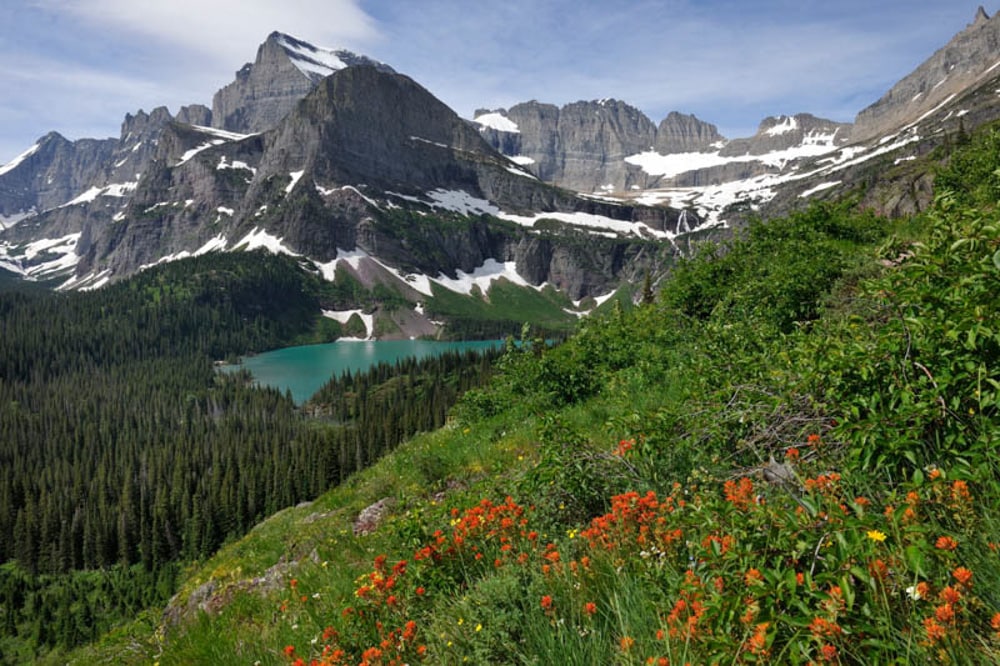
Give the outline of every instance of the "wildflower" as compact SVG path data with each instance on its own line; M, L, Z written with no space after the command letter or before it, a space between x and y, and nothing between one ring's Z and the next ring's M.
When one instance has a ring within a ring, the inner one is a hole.
M946 636L946 629L937 622L932 616L924 620L924 626L928 642L932 645Z
M725 499L739 509L746 509L753 503L754 497L753 481L746 477L742 477L739 481L727 480L724 484Z
M819 434L812 433L807 438L807 444L811 446L817 445L821 442L821 438Z
M867 533L867 537L871 540L880 543L885 541L887 537L885 533L878 530L869 530Z
M935 548L942 550L947 550L952 551L956 549L958 545L956 540L949 536L940 536L935 543Z
M972 571L965 567L959 566L953 572L953 576L961 586L969 586L973 575Z
M625 636L620 639L620 647L622 651L627 652L633 646L635 642L634 638L627 636Z
M483 626L481 623L477 623L477 625L475 629L476 632L480 632L482 630Z
M925 597L921 592L919 585L914 586L910 586L905 589L906 593L911 599L915 600L919 600Z
M991 627L995 632L1000 633L1000 612L996 612L993 616L991 620Z
M550 610L553 604L553 598L549 595L545 595L541 597L540 604L543 610Z
M631 451L635 444L635 440L626 440L622 439L619 443L617 448L614 454L620 457L625 457L629 451Z
M423 596L426 592L425 588L422 586L418 586L415 591L416 595L419 596Z
M797 461L800 457L800 453L799 449L793 447L786 450L785 455L786 460L793 462Z
M832 662L836 660L838 656L838 652L837 648L833 645L829 644L824 644L821 649L822 660L829 662Z
M958 506L969 503L971 500L971 495L966 481L962 480L957 480L953 483L951 491L952 503Z
M748 649L753 654L762 656L767 654L767 630L770 624L769 622L762 622L756 626L754 633L748 641Z
M745 583L747 587L750 587L763 582L763 577L760 571L755 568L750 568L745 575Z
M593 602L588 602L584 604L584 613L588 616L593 616L597 611L597 605Z
M955 620L955 614L954 607L951 603L947 603L940 606L935 609L935 618L940 622L944 624L949 624Z
M809 629L812 634L817 637L824 637L828 638L836 636L842 633L842 628L835 622L827 620L817 615L810 624Z
M950 604L954 604L960 601L962 596L960 591L950 586L947 586L942 589L938 597L943 601Z
M888 565L880 557L869 563L868 569L873 578L880 580L884 580L888 577L889 571Z
M292 645L286 645L284 649L284 653L286 657L291 658L293 655L295 651L295 647Z

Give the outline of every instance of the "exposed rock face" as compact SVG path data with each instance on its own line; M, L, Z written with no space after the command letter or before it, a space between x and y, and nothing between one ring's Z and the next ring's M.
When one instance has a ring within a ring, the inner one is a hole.
M210 108L201 104L192 104L181 108L177 113L176 120L182 123L203 126L211 126L212 112Z
M476 111L476 120L484 137L493 147L524 165L542 180L579 191L621 191L635 187L642 188L648 185L645 175L623 161L627 156L655 149L661 152L689 152L707 149L712 144L723 140L715 127L692 116L672 112L657 126L639 110L619 100L601 100L568 104L562 108L533 101L517 105L508 110Z
M322 49L275 31L259 48L255 62L244 65L236 74L235 80L218 91L213 98L212 119L213 126L230 131L242 133L260 132L276 126L292 109L296 103L312 90L322 78L346 66L361 64L371 65L386 71L393 71L388 66L348 51Z
M896 132L902 127L917 120L950 98L975 85L986 77L996 73L995 68L1000 60L1000 14L989 17L981 6L973 22L914 71L896 84L881 99L857 114L852 139L861 140L884 136Z
M34 151L7 172L0 174L0 216L12 217L31 211L41 211L56 207L71 199L95 181L101 179L117 144L113 139L100 140L84 139L72 142L54 131L37 140Z
M342 70L323 80L274 130L240 139L206 142L208 130L170 122L162 131L157 151L119 222L101 225L81 220L87 241L79 245L77 275L106 271L122 277L162 258L225 242L231 245L261 229L291 250L323 262L336 259L340 251L359 250L403 271L456 277L456 271L470 272L490 261L513 261L532 283L550 282L576 298L605 292L627 273L664 261L671 248L635 239L614 240L575 232L540 234L524 228L434 211L454 223L422 222L422 212L392 212L410 200L427 201L427 192L440 191L470 197L493 209L526 214L541 211L580 213L644 224L652 230L677 232L679 212L582 199L541 182L517 168L490 147L477 130L409 78L362 65ZM80 216L100 202L81 207Z
M794 147L823 144L834 147L847 144L850 138L851 125L815 117L811 114L801 113L791 116L768 117L761 121L755 136L745 139L735 139L729 142L719 152L723 157L746 155L762 155L790 149Z
M693 115L679 113L673 110L661 122L657 129L656 135L655 150L663 154L694 152L704 151L725 141L724 137L719 133L715 125L702 121Z

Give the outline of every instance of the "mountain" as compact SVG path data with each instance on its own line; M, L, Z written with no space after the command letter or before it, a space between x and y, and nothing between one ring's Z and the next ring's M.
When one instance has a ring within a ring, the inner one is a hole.
M561 107L532 101L516 105L510 109L478 110L473 118L484 137L492 146L547 182L582 192L611 192L647 188L649 179L625 161L628 156L648 150L681 151L706 149L722 139L715 127L692 116L673 112L657 126L642 112L624 102L612 99L581 101Z
M393 72L391 67L350 51L320 48L279 32L273 32L259 48L254 64L248 63L236 72L235 80L221 89L214 95L212 107L212 126L232 132L249 133L264 131L273 127L323 78L345 67L361 64L370 65L387 72Z
M1000 61L1000 14L990 18L983 8L979 7L973 22L910 74L897 83L880 99L857 115L854 128L854 139L860 140L883 136L924 117L995 75Z
M385 65L346 51L319 48L279 32L270 34L251 63L215 95L212 107L191 104L173 116L163 107L126 116L118 140L69 142L51 133L0 171L0 267L31 279L46 278L67 288L94 288L160 262L212 251L264 247L297 255L332 280L344 275L367 286L391 284L415 304L441 288L465 294L474 281L485 298L491 281L502 278L527 287L555 286L573 300L606 295L635 276L666 270L687 240L742 221L752 211L767 215L790 211L813 199L858 192L864 205L889 215L911 212L927 205L933 174L926 157L950 138L1000 116L994 93L1000 71L987 60L997 44L1000 21L980 11L972 24L848 125L804 113L766 117L752 137L727 139L711 123L674 111L657 124L633 106L618 100L582 101L560 107L533 101L502 109L477 111L472 121L462 120L420 85Z
M157 263L218 250L265 248L309 258L312 267L332 280L351 279L365 286L390 285L414 303L431 296L439 287L466 294L472 282L484 293L497 278L538 289L548 285L575 302L590 296L609 296L624 280L637 281L645 271L662 272L677 250L659 243L698 228L700 221L692 213L582 197L542 182L492 149L475 128L410 79L387 66L348 52L323 49L275 32L259 48L257 58L215 95L212 111L198 104L183 108L174 119L166 109L126 116L119 141L108 141L109 156L94 160L100 177L84 178L73 192L36 206L0 239L0 260L5 268L31 278L60 279L63 288L92 289ZM18 162L6 168L12 173L33 170Z

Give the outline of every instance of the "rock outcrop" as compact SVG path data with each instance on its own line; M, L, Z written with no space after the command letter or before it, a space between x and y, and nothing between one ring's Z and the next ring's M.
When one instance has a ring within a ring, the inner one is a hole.
M653 182L640 170L624 162L627 156L653 150L663 153L697 152L717 148L725 141L714 126L693 116L672 112L657 126L638 109L618 100L608 99L596 101L582 101L558 107L533 101L516 105L510 109L478 110L474 118L484 138L496 149L524 166L541 180L581 192L619 192L645 188Z
M858 141L881 137L898 132L900 128L916 121L939 106L992 75L997 75L996 67L1000 64L1000 14L989 17L981 6L972 23L912 72L897 83L879 100L859 113L856 118L852 139Z
M374 66L384 71L393 71L389 66L345 50L322 49L278 32L273 32L260 47L254 63L248 63L238 70L234 81L221 89L214 95L211 118L214 127L240 133L260 132L276 126L292 109L323 78L347 66L362 64Z
M0 175L0 217L13 218L33 211L38 212L53 208L70 200L93 183L102 179L114 153L117 143L114 139L101 140L89 139L70 141L55 131L40 138L23 158L15 164L9 165Z

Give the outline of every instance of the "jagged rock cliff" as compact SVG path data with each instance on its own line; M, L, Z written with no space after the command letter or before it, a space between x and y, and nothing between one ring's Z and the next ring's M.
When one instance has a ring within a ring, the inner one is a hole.
M248 63L238 70L234 81L217 92L213 99L212 117L213 126L230 131L244 133L260 132L276 126L301 98L310 92L321 79L347 66L361 64L374 66L385 71L393 71L389 66L345 50L322 49L279 32L273 32L260 47L254 63Z
M684 152L703 149L722 139L715 127L692 116L672 113L657 126L639 110L619 100L602 100L569 104L561 108L533 101L517 105L508 110L477 110L475 118L483 136L493 147L526 167L542 180L579 191L621 191L647 186L645 175L625 162L626 157L659 146L671 152Z
M103 140L87 139L72 142L55 132L51 132L38 140L31 149L0 172L0 218L17 218L33 211L37 212L56 207L71 199L97 179L102 178L115 148L117 142L112 139Z
M880 137L897 132L901 127L914 122L963 91L969 89L988 76L997 74L996 69L1000 62L1000 14L989 17L981 6L972 23L915 70L896 84L879 100L859 113L856 118L852 138L857 141Z
M364 65L346 68L325 79L271 131L247 136L170 122L162 131L156 153L128 204L114 223L104 223L91 212L102 204L101 198L75 206L81 230L77 276L122 276L167 257L260 244L309 257L320 264L337 260L344 252L360 252L400 271L431 276L470 273L491 261L514 263L524 279L534 284L549 282L577 298L605 292L628 272L664 262L673 250L650 241L678 231L678 211L589 200L544 184L496 152L474 128L410 78ZM587 224L634 230L613 239L583 233ZM476 214L505 215L515 223L495 223ZM534 219L552 216L545 229L535 229Z

